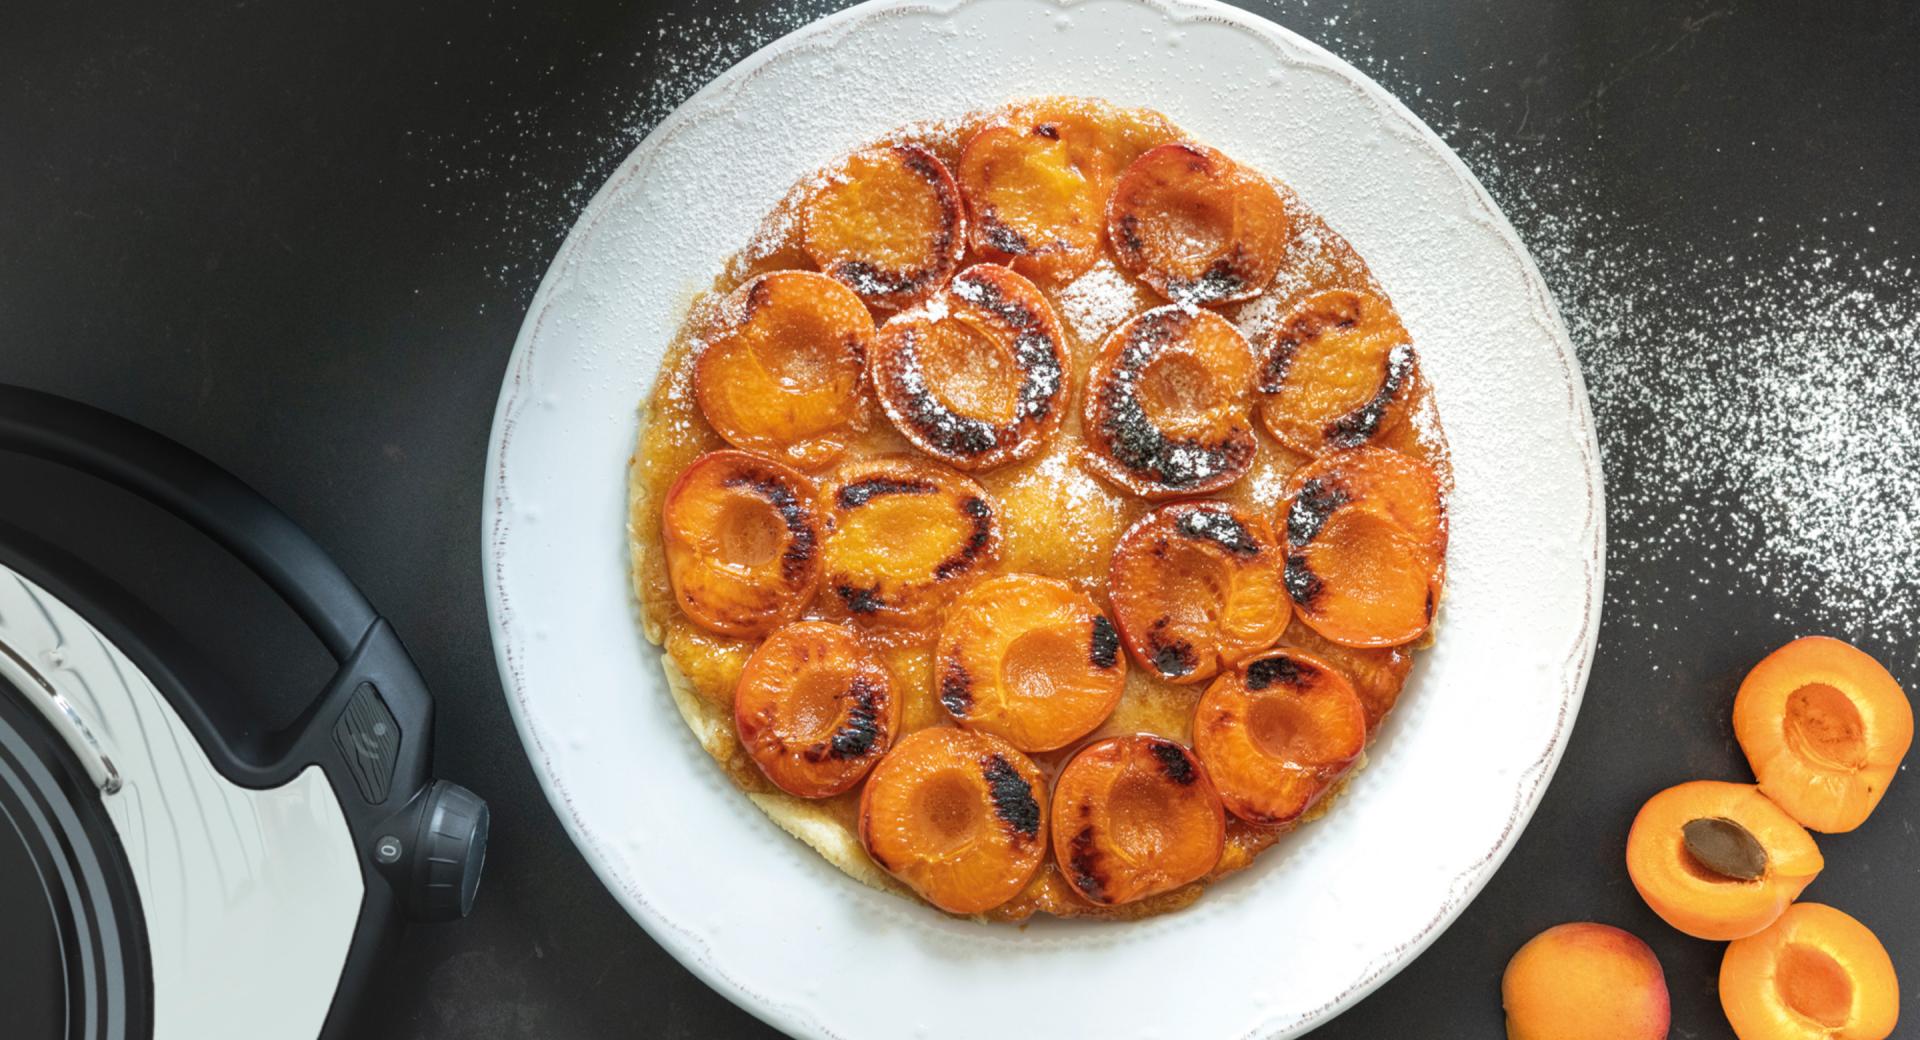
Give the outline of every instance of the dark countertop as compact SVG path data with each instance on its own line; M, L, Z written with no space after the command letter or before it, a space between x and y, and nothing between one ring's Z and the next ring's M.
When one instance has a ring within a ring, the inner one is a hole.
M649 125L730 62L807 19L759 1L652 8L591 2L50 4L0 4L0 377L102 405L188 443L251 482L311 530L395 622L439 695L438 772L479 790L495 808L493 854L473 919L401 935L359 1011L358 1037L755 1037L768 1031L675 965L606 895L560 830L521 752L494 671L480 586L480 488L494 396L525 305L577 209ZM1910 390L1920 383L1920 7L1892 0L1829 5L1551 0L1288 2L1250 4L1373 73L1453 143L1507 209L1560 295L1594 390L1610 486L1609 596L1596 669L1564 762L1529 830L1483 895L1423 958L1316 1037L1489 1037L1501 1030L1497 978L1511 952L1543 926L1577 918L1613 922L1646 937L1666 965L1678 1037L1725 1037L1714 984L1721 949L1664 927L1635 896L1621 865L1626 825L1645 796L1680 779L1748 777L1726 718L1744 669L1790 636L1821 630L1856 640L1920 691L1920 408ZM1860 832L1821 840L1830 866L1807 894L1867 920L1920 991L1920 784L1906 779Z

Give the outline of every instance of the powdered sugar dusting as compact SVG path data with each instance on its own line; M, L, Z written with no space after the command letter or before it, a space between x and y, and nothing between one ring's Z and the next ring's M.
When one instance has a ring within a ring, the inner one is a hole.
M1133 280L1104 256L1099 263L1059 291L1055 298L1061 315L1084 343L1098 343L1115 328L1143 309L1143 291Z
M1873 642L1896 672L1920 665L1920 414L1920 304L1914 251L1875 237L1870 212L1807 218L1783 260L1760 218L1727 204L1690 240L1625 220L1586 171L1603 165L1592 144L1560 140L1521 141L1451 125L1435 120L1520 232L1559 303L1587 380L1607 477L1610 575L1606 608L1612 625L1651 629L1714 598L1769 602L1786 629ZM1388 61L1350 57L1405 98L1421 91L1396 79ZM1617 653L1634 643L1603 639Z

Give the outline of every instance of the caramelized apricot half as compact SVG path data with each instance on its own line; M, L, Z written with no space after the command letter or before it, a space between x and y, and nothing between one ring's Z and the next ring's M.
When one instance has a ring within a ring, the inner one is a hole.
M1750 936L1771 924L1824 867L1824 859L1810 834L1752 785L1697 780L1669 788L1652 797L1637 814L1628 836L1626 856L1631 881L1651 908L1674 928L1698 938L1722 941Z
M1745 678L1736 697L1733 715L1734 732L1758 779L1760 790L1804 826L1827 833L1849 832L1865 821L1879 803L1914 739L1914 715L1909 701L1894 677L1870 655L1838 639L1807 637L1793 641L1764 658Z
M843 609L856 618L889 624L916 625L927 622L951 592L995 557L999 544L993 507L985 491L971 479L945 466L903 455L880 455L841 465L823 490L826 519L821 554L824 582Z
M1091 366L1085 398L1083 432L1090 450L1089 463L1098 473L1124 489L1154 500L1207 493L1232 484L1250 468L1258 447L1249 420L1254 366L1248 342L1232 324L1212 312L1165 305L1142 313L1108 335Z
M980 914L1008 901L1027 885L1045 858L1047 843L1046 782L1035 764L1006 741L989 734L946 727L930 727L903 737L871 773L859 803L859 835L873 861L938 908L956 914Z
M842 282L870 304L884 308L906 307L936 291L957 270L966 246L964 208L959 189L945 165L932 153L918 145L894 144L858 151L823 173L820 184L807 199L802 214L801 247L824 273Z
M1108 738L1081 749L1065 767L1056 781L1053 804L1054 856L1072 889L1085 900L1101 906L1122 905L1174 889L1207 875L1218 862L1224 848L1225 824L1223 805L1205 768L1184 745L1158 736L1143 734Z
M1303 454L1316 455L1330 448L1349 448L1364 444L1403 421L1412 397L1416 360L1410 338L1390 303L1372 293L1333 288L1302 300L1256 348L1260 356L1260 421L1279 442Z
M968 206L970 237L974 250L1033 278L1057 284L1069 281L1092 267L1099 258L1104 234L1106 203L1115 179L1137 151L1138 127L1129 125L1124 112L1076 99L1050 99L1016 107L975 132L965 144L955 172Z
M1288 240L1291 220L1278 190L1267 178L1210 147L1177 141L1152 148L1134 160L1120 177L1107 206L1107 228L1119 264L1165 297L1177 303L1216 304L1248 299L1264 291L1278 273Z
M1412 642L1427 631L1437 607L1443 586L1447 524L1438 478L1430 466L1409 456L1386 449L1368 447L1333 453L1311 461L1292 477L1281 513L1285 517L1287 590L1304 622L1329 641L1353 647L1386 647Z
M1280 639L1281 645L1302 651L1330 664L1352 684L1366 711L1370 740L1375 736L1381 723L1393 709L1406 685L1414 659L1413 651L1405 645L1385 648L1353 648L1331 642L1307 626L1297 613Z
M877 655L844 626L820 621L801 621L776 630L752 653L733 693L735 720L739 741L767 779L782 790L801 798L821 799L851 789L886 752L895 729L897 710L888 672Z
M1900 989L1895 969L1883 944L1867 926L1840 910L1819 903L1800 903L1788 908L1766 931L1731 942L1724 956L1718 982L1723 1008L1738 1040L1883 1040L1893 1034L1899 1018Z
M814 596L820 573L819 543L821 522L811 480L782 463L741 451L723 450L702 455L689 465L668 491L662 510L662 532L669 579L678 605L694 623L728 636L760 636L796 618Z
M871 382L886 414L905 437L924 452L965 470L985 469L1034 455L1053 434L1064 419L1068 388L1063 332L1050 302L1034 284L1006 267L980 263L958 274L931 306L900 314L882 326L869 359Z
M740 286L721 307L718 325L708 335L693 366L694 390L702 412L715 431L734 447L765 453L808 469L827 464L842 454L861 422L865 353L874 333L871 316L859 298L838 282L813 272L781 271L761 275Z
M1120 539L1110 565L1109 587L1116 620L1123 640L1137 662L1155 676L1176 683L1197 683L1213 676L1223 667L1273 645L1287 626L1290 610L1283 575L1283 560L1264 524L1256 517L1217 501L1166 504L1139 520Z
M1194 749L1215 783L1227 811L1249 823L1276 826L1296 820L1349 771L1367 744L1366 712L1351 683L1330 665L1297 650L1281 649L1261 654L1219 677L1199 700L1194 721Z
M1125 687L1126 665L1115 628L1086 595L1065 582L1034 575L1016 574L987 579L964 593L949 610L936 647L934 664L939 700L948 713L965 727L1001 736L1026 753L1058 749L1090 733L1110 716Z

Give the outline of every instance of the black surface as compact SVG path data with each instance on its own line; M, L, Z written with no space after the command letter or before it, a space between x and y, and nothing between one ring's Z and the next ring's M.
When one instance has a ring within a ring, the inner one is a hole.
M725 65L796 23L752 3L661 9L579 3L67 4L0 4L0 378L78 397L159 429L232 469L307 527L395 622L438 696L436 772L471 787L494 805L494 849L473 920L405 933L361 1009L356 1036L381 1037L759 1036L766 1031L678 967L637 929L591 876L541 797L505 712L488 644L479 572L480 481L495 393L524 305L576 209L647 125ZM1572 252L1632 246L1648 258L1617 290L1672 281L1666 254L1728 238L1736 212L1744 248L1726 283L1792 255L1813 215L1872 210L1874 227L1821 228L1874 260L1920 260L1920 8L1890 0L1833 5L1553 0L1252 5L1370 70L1461 148L1538 249L1552 221L1522 212L1489 155L1527 155L1572 171L1611 216ZM1619 860L1627 822L1649 792L1692 776L1745 777L1725 716L1738 676L1763 653L1808 628L1803 592L1733 572L1703 601L1611 603L1587 700L1560 772L1517 850L1473 907L1418 962L1316 1037L1488 1037L1501 1029L1496 980L1510 952L1542 926L1591 918L1627 926L1655 945L1673 989L1676 1037L1728 1037L1713 988L1720 948L1666 930L1632 893ZM1920 979L1920 786L1905 778L1860 833L1822 840L1831 866L1808 893L1870 921L1910 976ZM1849 632L1919 689L1910 618L1917 582L1910 562L1898 595ZM1612 515L1616 546L1718 501L1723 488L1673 488L1671 505ZM1655 502L1641 467L1616 453L1607 459L1611 501ZM1674 562L1612 554L1614 588L1661 586ZM265 622L207 596L192 620L248 633ZM250 665L270 671L276 637L264 634L239 648Z

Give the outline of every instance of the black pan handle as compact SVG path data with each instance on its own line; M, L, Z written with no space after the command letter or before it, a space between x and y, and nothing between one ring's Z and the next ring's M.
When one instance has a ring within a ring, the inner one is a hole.
M0 449L42 458L90 474L128 490L183 519L241 560L294 609L338 662L348 661L379 617L360 590L301 528L249 487L200 456L127 420L78 402L16 386L0 385Z
M443 920L466 915L477 886L489 828L486 804L460 786L428 778L433 701L415 665L394 632L350 579L298 525L246 485L201 456L132 422L80 403L16 386L0 385L0 449L47 460L117 485L177 516L242 561L295 611L339 665L333 677L297 720L278 733L265 735L240 754L188 703L175 704L221 771L236 783L255 788L282 785L309 763L321 765L339 797L369 880L385 877L392 890L362 904L363 917L380 917L393 902L417 920ZM372 949L357 937L348 972L363 971Z

